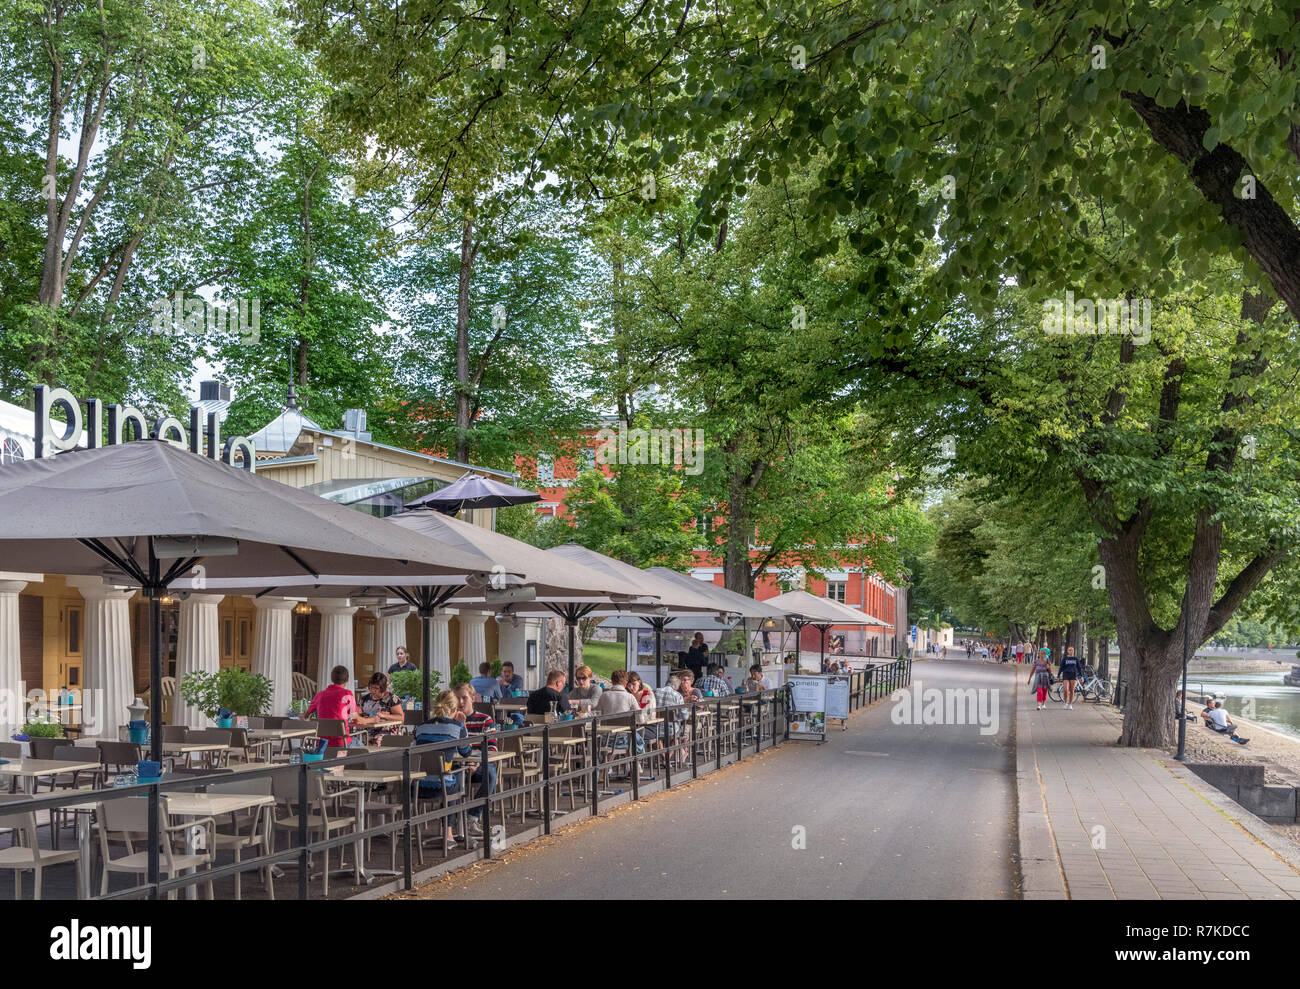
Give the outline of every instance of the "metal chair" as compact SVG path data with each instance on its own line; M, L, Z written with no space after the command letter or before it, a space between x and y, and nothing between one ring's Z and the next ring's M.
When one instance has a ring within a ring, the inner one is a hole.
M148 873L148 802L145 797L125 797L101 802L97 811L100 849L103 866L101 895L107 895L109 888L109 875L114 872L143 875ZM174 877L184 871L212 865L214 861L215 823L210 816L171 825L165 794L161 799L159 876ZM173 836L188 832L200 825L206 828L206 852L176 854L172 842ZM109 852L112 834L119 834L128 854L114 859ZM210 880L206 883L209 899L213 899L213 885ZM143 843L145 847L136 852L136 843ZM168 898L176 898L174 890Z
M81 856L80 848L67 851L41 849L39 845L35 813L22 805L33 798L24 794L0 797L0 829L11 829L11 845L0 850L0 868L14 871L14 884L15 900L22 898L21 874L25 871L34 872L34 899L41 899L44 869L57 864L74 863L78 899L84 898L85 892L80 864Z
M309 836L319 834L324 840L350 828L355 830L362 824L352 803L352 816L339 815L338 810L346 803L346 798L359 796L359 788L351 787L331 792L326 791L324 775L310 771L307 776L308 792L308 806L299 807L299 777L295 774L280 772L272 778L273 795L276 801L273 823L274 830L290 832L290 841L304 822ZM324 852L324 867L322 871L324 897L328 898L329 862L329 849ZM356 883L360 884L360 861L354 863ZM340 845L340 868L342 868L346 845ZM336 812L331 816L331 806Z
M274 805L230 814L227 828L216 826L214 851L225 848L233 850L235 862L240 863L243 848L260 848L263 855L272 853L272 825ZM253 794L274 796L271 778L211 784L206 787L209 794ZM275 899L271 865L262 868L263 883L271 900ZM240 900L242 871L234 874L235 900Z

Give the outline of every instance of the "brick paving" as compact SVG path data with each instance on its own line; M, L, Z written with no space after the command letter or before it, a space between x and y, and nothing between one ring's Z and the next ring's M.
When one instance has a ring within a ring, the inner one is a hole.
M1022 891L1025 899L1300 899L1300 848L1194 775L1163 750L1119 748L1120 716L1112 706L1078 702L1071 711L1052 701L1040 712L1021 672L1016 687L1016 756Z

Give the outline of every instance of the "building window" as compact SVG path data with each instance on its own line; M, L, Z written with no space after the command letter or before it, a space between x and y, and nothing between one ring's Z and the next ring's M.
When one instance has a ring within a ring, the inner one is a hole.
M25 459L22 447L17 440L10 438L5 438L2 447L0 447L0 465L15 463L23 461Z
M595 450L589 448L581 451L580 456L579 469L580 473L590 471L595 469Z
M711 514L696 516L694 520L694 528L700 537L703 544L708 545L711 541L713 531L714 519Z
M826 597L840 603L845 603L846 599L846 594L847 582L843 581L828 581Z
M554 459L551 455L545 454L539 454L537 457L537 477L539 482L550 484L554 484Z

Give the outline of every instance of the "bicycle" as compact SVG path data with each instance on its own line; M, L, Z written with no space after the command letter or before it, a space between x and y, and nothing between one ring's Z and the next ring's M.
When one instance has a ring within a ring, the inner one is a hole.
M1110 681L1104 678L1098 677L1092 667L1084 665L1082 676L1075 681L1075 690L1076 698L1085 701L1091 699L1098 703L1109 701L1113 693L1113 687ZM1064 701L1063 682L1058 678L1049 689L1049 698L1058 703Z

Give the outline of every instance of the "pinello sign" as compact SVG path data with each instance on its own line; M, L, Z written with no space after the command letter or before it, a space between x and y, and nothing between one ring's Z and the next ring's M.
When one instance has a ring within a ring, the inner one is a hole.
M238 436L221 441L219 422L215 413L208 413L204 424L202 408L191 406L188 431L178 418L169 415L155 418L151 426L140 411L132 406L115 404L106 406L98 399L85 399L85 413L76 398L68 389L39 386L35 389L35 457L46 457L46 443L55 453L76 449L84 437L87 450L145 438L159 439L199 455L206 456L255 473L255 450L248 437ZM57 408L64 410L65 422L52 421L49 414ZM236 462L236 453L242 453L242 462ZM103 432L106 418L107 435Z

